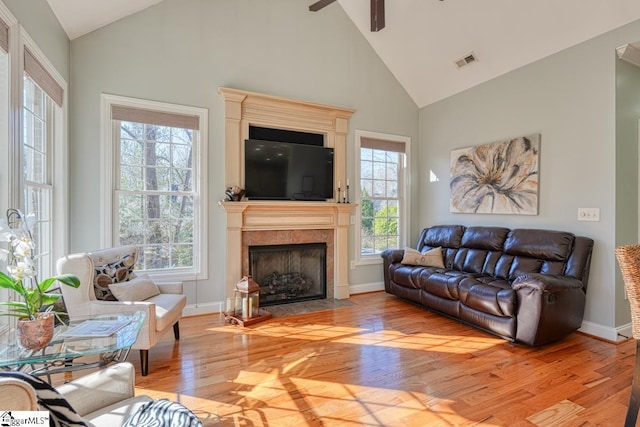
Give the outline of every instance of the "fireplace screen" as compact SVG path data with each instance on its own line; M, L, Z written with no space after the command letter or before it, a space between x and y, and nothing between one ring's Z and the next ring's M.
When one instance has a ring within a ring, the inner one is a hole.
M309 244L249 246L249 273L260 286L260 306L264 306L296 302L315 299L326 299L326 243L313 243Z

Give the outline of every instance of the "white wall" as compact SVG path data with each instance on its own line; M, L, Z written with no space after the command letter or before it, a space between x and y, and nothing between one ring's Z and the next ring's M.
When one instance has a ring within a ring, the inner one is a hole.
M350 124L348 155L349 175L353 181L354 131L360 129L410 136L416 142L418 135L418 109L337 3L318 13L308 12L308 2L297 0L167 0L71 42L71 174L72 250L90 250L98 247L100 232L98 225L100 200L99 185L100 92L209 108L209 190L209 280L196 283L186 283L190 305L206 306L224 299L225 243L225 214L216 202L224 197L223 102L216 92L219 86L230 87L355 109ZM381 280L381 268L375 266L351 271L350 284Z
M629 170L616 180L616 46L640 39L640 25L639 21L568 49L420 110L421 169L419 218L427 225L438 223L458 223L466 225L490 225L564 230L593 238L595 242L583 329L615 339L616 329L628 322L628 307L621 299L621 283L617 274L614 251L616 244L616 189L621 197L631 197L637 201L637 185L628 186L624 183L637 181L637 169ZM453 214L449 212L449 152L454 149L525 135L541 133L539 216ZM599 207L601 212L601 222L577 222L578 207ZM631 156L637 160L637 150L623 147L621 157ZM441 181L429 183L429 170L434 171ZM474 72L469 66L464 72ZM636 212L631 215L635 222Z

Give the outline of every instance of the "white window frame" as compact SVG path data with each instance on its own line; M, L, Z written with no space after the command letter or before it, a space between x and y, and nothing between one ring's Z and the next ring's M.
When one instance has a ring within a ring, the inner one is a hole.
M21 66L14 61L20 46L19 41L19 34L20 30L17 21L2 2L0 2L0 19L9 27L9 44L6 55L5 68L1 74L3 79L0 89L1 106L0 111L0 131L0 152L5 154L0 160L0 211L3 215L12 204L14 195L18 192L16 180L20 171L15 163L16 159L16 150L15 135L18 128L16 109L19 112L16 102L20 101L20 92L16 96L15 81L20 82L21 76L19 71ZM15 325L16 319L8 316L1 316L0 321L0 333L8 333L10 325ZM7 301L14 299L14 294L6 289L0 289L0 300ZM0 261L0 268L5 272L6 262Z
M175 271L169 270L150 271L149 274L155 278L171 280L205 280L208 274L207 265L207 210L207 180L208 113L208 109L166 103L107 94L101 94L101 166L101 185L103 197L101 197L101 216L100 221L102 233L101 238L101 247L112 247L114 240L114 226L117 214L116 210L115 195L118 165L113 122L111 116L112 106L117 105L128 107L172 113L199 116L199 136L193 147L193 183L195 196L194 201L194 267Z
M358 207L355 214L356 218L355 235L355 248L354 261L356 266L382 264L382 259L379 254L363 255L361 252L361 197L361 187L360 183L361 171L361 142L362 138L370 138L404 143L405 147L404 160L403 164L400 164L398 188L399 210L399 249L407 245L408 239L410 215L410 201L408 196L409 192L410 183L409 179L410 175L409 167L410 161L410 146L411 138L409 137L363 130L355 130L355 181L354 190L356 201Z
M67 205L68 197L68 156L67 119L68 113L67 86L66 82L36 44L20 26L17 41L17 55L13 54L10 32L10 54L12 58L11 62L18 63L18 69L12 68L15 73L11 80L11 90L15 90L12 101L14 116L10 121L17 127L11 133L11 140L15 142L14 149L10 154L14 160L15 167L12 171L13 178L20 182L12 185L12 192L10 196L10 207L18 207L21 211L25 209L22 147L24 136L23 94L24 88L23 79L25 75L24 68L24 49L28 48L32 55L44 69L63 90L62 106L57 106L54 102L53 108L47 108L47 139L50 168L48 172L50 181L46 186L51 189L50 208L51 231L48 237L50 243L49 265L39 267L53 276L56 272L55 267L56 260L68 253L68 226L69 222ZM15 61L16 55L20 60Z

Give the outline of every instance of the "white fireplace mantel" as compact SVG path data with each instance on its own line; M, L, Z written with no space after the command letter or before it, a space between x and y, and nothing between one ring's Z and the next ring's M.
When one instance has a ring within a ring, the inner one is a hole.
M333 258L333 296L337 299L344 299L350 296L348 277L348 228L350 221L350 215L356 205L343 203L315 202L251 202L227 202L221 203L227 214L227 252L226 291L228 296L233 294L234 287L238 280L247 273L243 268L243 231L312 230L326 229L333 230L334 253Z
M334 148L334 182L346 182L346 142L348 131L348 120L355 110L222 87L218 89L225 102L225 186L244 186L244 140L248 138L250 125L325 134L325 146ZM232 296L235 285L243 276L243 232L253 232L283 230L333 230L334 261L333 266L334 299L349 298L348 269L348 243L347 239L351 213L356 205L329 200L325 202L297 201L246 201L221 203L227 214L227 247L226 294Z

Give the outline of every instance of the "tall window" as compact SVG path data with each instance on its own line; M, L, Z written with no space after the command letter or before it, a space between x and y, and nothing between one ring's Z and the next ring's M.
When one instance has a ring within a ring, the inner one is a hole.
M144 101L109 97L112 127L113 152L115 159L112 189L113 198L112 239L114 245L135 244L141 249L137 269L151 272L188 275L201 273L203 254L203 247L205 208L202 198L203 174L203 125L206 121L206 110Z
M9 25L5 19L4 7L0 5L0 153L4 154L0 159L0 213L3 214L9 206L11 188L10 177L14 175L13 164L13 158L10 154L9 125L10 74L9 69L10 65L9 60ZM0 333L7 333L5 330L9 322L9 316L2 316L0 319ZM13 296L5 289L0 289L0 300L7 301ZM0 271L6 271L6 261L0 260Z
M36 246L38 276L42 278L53 275L54 244L54 186L57 181L61 189L63 179L57 179L54 170L54 146L62 144L62 116L63 88L42 64L42 59L38 59L33 52L34 48L25 47L24 52L23 98L22 107L22 145L21 152L23 176L22 184L23 202L21 208L25 214L34 213L37 220L32 231ZM64 150L58 153L59 169L63 169ZM58 233L64 230L64 218L58 218Z
M51 275L51 214L53 185L50 174L52 158L52 152L47 130L49 125L48 118L51 114L51 100L41 88L29 77L25 76L24 80L23 121L23 157L24 179L25 213L35 213L37 220L36 225L32 232L37 247L35 253L39 255L38 261L39 277L47 277Z
M358 131L356 139L359 143L359 203L360 207L359 236L359 259L379 260L378 254L388 248L396 248L405 244L406 223L405 180L406 148L408 142L406 138Z

